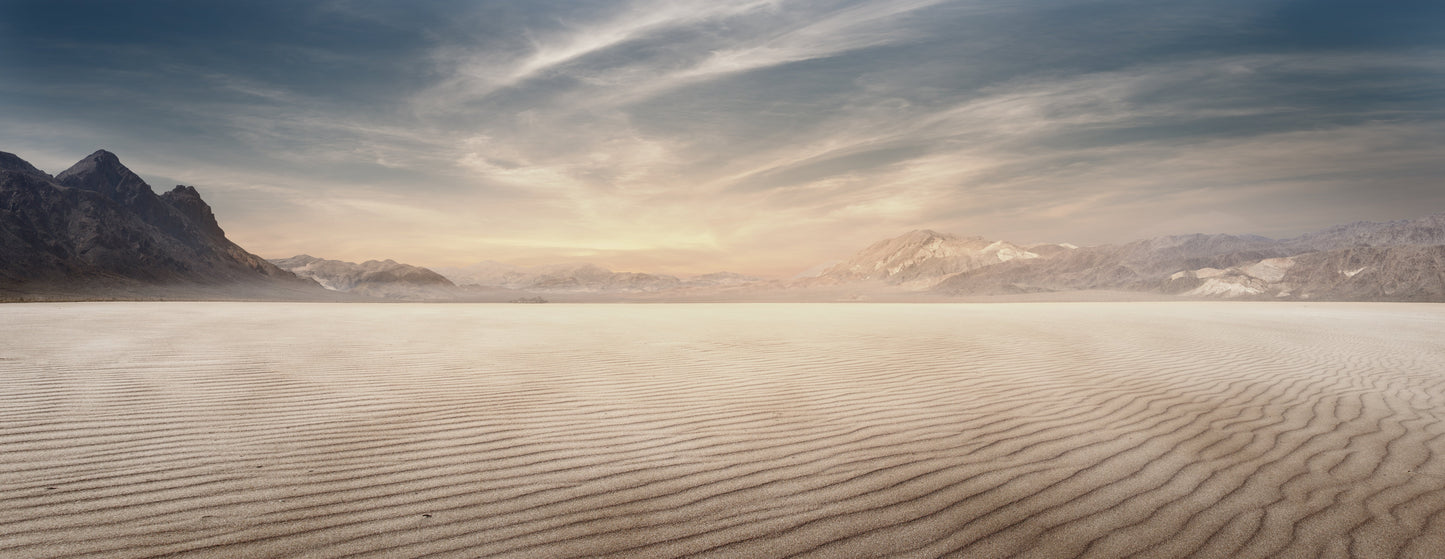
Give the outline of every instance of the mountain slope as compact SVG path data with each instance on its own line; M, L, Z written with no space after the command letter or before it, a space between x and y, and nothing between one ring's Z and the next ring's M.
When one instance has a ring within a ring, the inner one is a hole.
M212 212L193 187L180 186L160 196L112 154L101 149L52 178L12 154L0 152L0 284L9 292L55 292L145 286L215 286L239 283L303 292L316 287L248 252L226 238Z
M1312 252L1290 257L1268 259L1224 269L1208 268L1177 272L1171 276L1167 291L1188 296L1257 299L1384 301L1445 301L1445 245L1401 245L1397 246L1362 246L1333 250Z
M1383 222L1370 222L1364 221L1331 227L1283 241L1287 245L1314 250L1329 250L1365 246L1374 247L1418 245L1422 246L1445 245L1445 213L1437 213L1421 218Z
M665 292L679 289L724 288L749 285L764 282L762 278L726 272L719 272L683 278L665 274L614 271L592 264L566 264L532 267L513 266L492 261L485 261L470 266L439 268L438 272L462 286L484 286L536 292L585 294L592 293L636 294Z
M420 299L447 298L455 295L453 282L429 269L396 262L390 259L382 261L370 260L359 264L350 262L323 259L305 255L299 255L290 258L271 260L273 264L298 276L311 279L330 290L354 293L383 298Z
M1438 256L1445 247L1445 213L1422 218L1382 223L1361 222L1329 228L1291 239L1277 240L1251 235L1189 235L1154 238L1120 245L1106 245L1083 248L1047 259L1014 262L963 272L939 283L934 292L950 295L966 295L1083 290L1123 290L1215 298L1278 298L1328 300L1445 300L1441 287L1445 268Z
M951 275L1017 260L1030 260L1040 258L1039 254L1004 241L991 241L978 237L959 237L927 230L916 230L897 237L877 242L856 253L852 257L825 270L812 283L833 284L860 281L879 281L893 285L910 285L914 287L929 287Z

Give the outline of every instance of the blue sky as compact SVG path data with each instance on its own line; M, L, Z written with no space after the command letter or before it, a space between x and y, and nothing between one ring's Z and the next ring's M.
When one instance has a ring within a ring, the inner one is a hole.
M588 261L618 269L689 273L722 270L788 275L917 227L1019 242L1107 243L1173 233L1228 232L1286 236L1341 222L1408 218L1445 210L1445 3L1342 1L768 1L286 2L0 0L0 147L55 173L97 148L108 148L160 190L181 182L199 187L233 240L265 257L311 254L355 261L382 257L433 267L492 260L521 264Z

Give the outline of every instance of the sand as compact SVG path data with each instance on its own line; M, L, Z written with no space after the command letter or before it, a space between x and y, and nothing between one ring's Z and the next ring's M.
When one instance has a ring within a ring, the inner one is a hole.
M557 305L170 303L72 303L0 305L0 557L677 557L940 557L1439 557L1445 540L1445 306L1394 304L1201 303Z

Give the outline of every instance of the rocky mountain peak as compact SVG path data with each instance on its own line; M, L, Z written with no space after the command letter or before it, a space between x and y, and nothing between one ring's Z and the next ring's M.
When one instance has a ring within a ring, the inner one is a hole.
M111 152L99 150L52 178L12 155L0 157L0 274L0 288L23 292L111 290L157 287L205 288L242 283L263 290L308 290L312 287L227 240L210 208L193 187L180 186L160 197Z
M14 172L48 179L51 176L41 171L26 161L15 155L7 152L0 151L0 171Z
M210 206L202 200L201 196L193 186L177 185L174 189L164 194L159 197L182 213L202 232L212 237L223 238L224 232L219 225Z
M79 161L68 169L55 176L55 180L65 186L98 192L115 201L129 205L154 194L149 185L129 169L123 165L115 154L102 149L95 152Z
M90 160L109 165L120 165L119 157L105 149L98 149L87 157L82 159L82 161Z
M68 176L99 173L126 173L131 172L120 161L114 153L101 149L83 158L66 170L57 175L57 178Z

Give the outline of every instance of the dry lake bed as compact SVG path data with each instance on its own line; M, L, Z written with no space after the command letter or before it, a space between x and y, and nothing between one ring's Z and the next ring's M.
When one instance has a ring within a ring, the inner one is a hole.
M520 305L408 304L98 303L0 305L0 557L195 557L785 557L1441 557L1445 536L1445 304L1173 303Z

